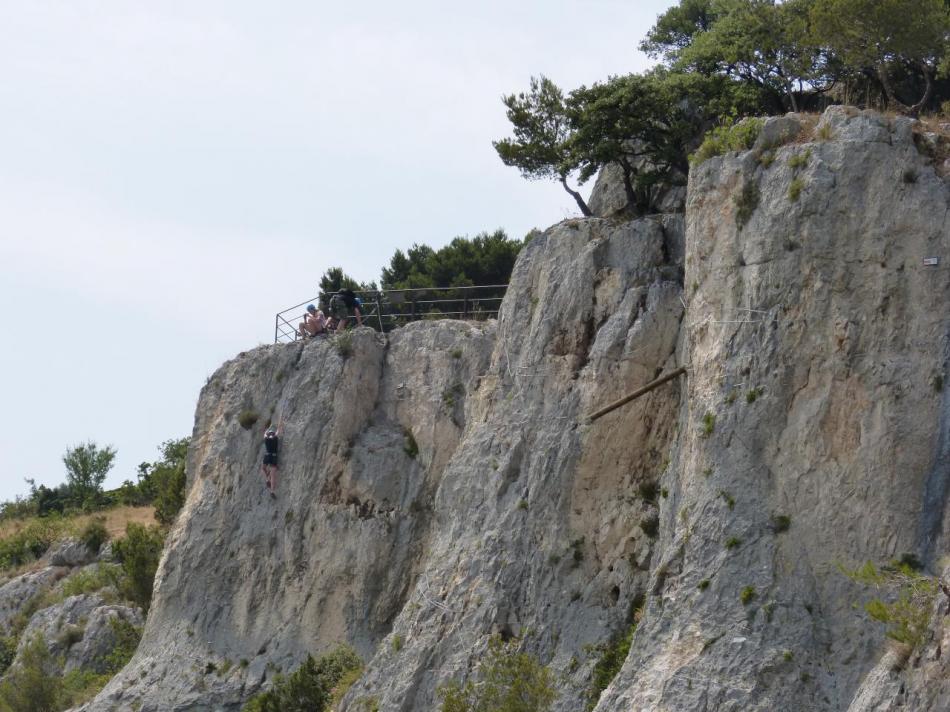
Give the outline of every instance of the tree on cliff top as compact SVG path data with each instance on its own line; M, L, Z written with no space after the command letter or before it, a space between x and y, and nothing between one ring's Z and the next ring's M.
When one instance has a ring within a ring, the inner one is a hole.
M934 91L934 82L938 69L946 71L950 44L950 13L946 0L815 0L811 16L816 37L840 54L847 63L858 70L873 71L879 79L889 101L902 112L915 115L927 105ZM896 67L919 72L924 84L922 96L908 105L899 98L891 76Z
M559 181L566 192L572 196L584 216L590 216L591 212L582 196L568 184L568 178L576 167L567 144L573 132L566 113L563 92L549 78L541 77L531 77L529 91L503 96L503 102L507 108L507 118L511 122L514 138L506 138L492 143L505 165L517 167L528 180L551 179Z
M761 94L761 107L770 113L787 109L798 110L797 93L824 91L834 85L837 65L831 52L813 41L810 31L809 13L816 0L789 0L779 3L774 0L685 0L661 15L640 47L650 54L663 57L674 70L709 75L719 74L757 89Z

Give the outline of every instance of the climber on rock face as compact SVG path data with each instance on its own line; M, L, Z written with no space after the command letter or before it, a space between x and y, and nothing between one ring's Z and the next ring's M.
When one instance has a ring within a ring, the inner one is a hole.
M278 467L278 450L281 425L279 422L277 427L269 426L265 432L264 439L265 452L261 469L264 475L266 484L270 492L272 497L276 497L275 491L276 487Z

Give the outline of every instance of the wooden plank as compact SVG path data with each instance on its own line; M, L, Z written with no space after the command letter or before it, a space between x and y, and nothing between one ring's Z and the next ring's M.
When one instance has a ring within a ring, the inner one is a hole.
M684 367L679 367L673 371L651 382L620 399L611 403L589 415L590 420L593 421L634 400L664 384L682 375L686 374L688 368Z

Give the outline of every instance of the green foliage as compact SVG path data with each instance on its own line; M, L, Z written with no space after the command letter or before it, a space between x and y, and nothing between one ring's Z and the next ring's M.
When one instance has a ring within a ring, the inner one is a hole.
M513 138L508 138L493 142L494 148L505 165L518 168L524 178L531 180L544 179L557 180L575 200L584 215L590 215L590 210L581 196L568 185L567 180L575 166L569 145L573 130L568 117L563 92L554 82L543 76L530 78L529 91L503 96L507 117L512 125Z
M790 201L794 202L798 201L805 186L804 180L796 176L791 182L789 186L788 195Z
M396 653L400 652L404 644L404 640L402 636L397 634L393 636L392 641L392 650Z
M9 670L4 680L0 685L0 700L4 706L0 708L5 712L57 712L64 701L64 694L61 678L47 671L53 668L53 658L44 640L38 636L24 646L18 666Z
M335 334L333 340L333 345L339 355L344 359L349 358L353 352L353 343L351 333L347 331L343 331Z
M14 660L17 647L17 638L13 636L0 636L0 677L4 674Z
M628 208L643 214L651 208L658 187L673 182L678 174L685 175L689 167L683 149L696 129L695 116L682 107L688 88L677 81L667 81L666 74L650 74L613 77L604 82L573 90L567 101L567 109L574 132L568 142L574 165L578 168L580 181L585 182L606 165L615 165L621 170Z
M594 666L587 695L587 710L593 710L599 700L601 695L620 671L628 655L637 626L637 621L635 620L630 626L620 634L614 636L607 644L600 646L601 654Z
M333 699L334 688L345 678L350 678L350 685L355 679L352 674L362 670L363 664L358 655L348 646L340 646L329 654L322 656L317 660L309 655L301 666L289 676L277 675L271 689L252 698L243 708L243 712L323 712L328 709Z
M735 218L736 224L740 231L742 230L751 218L759 204L760 198L760 190L758 184L753 181L748 181L743 184L741 191L735 196L734 201L736 207Z
M725 541L724 545L727 550L731 550L738 547L742 543L741 539L735 536L730 536Z
M659 518L655 513L644 518L640 521L639 525L646 536L652 539L658 537L659 527Z
M498 304L497 298L503 296L505 289L479 289L475 299L455 289L434 289L438 287L459 287L475 285L504 285L508 283L516 258L524 243L509 238L502 229L491 233L482 233L473 238L456 237L447 245L437 250L424 245L414 245L405 252L397 250L387 267L382 269L382 282L386 289L432 289L415 298L422 300L444 300L438 307L445 312L460 312L476 317L480 311L495 310ZM414 312L413 302L389 304L389 310L396 314L402 314L409 318ZM461 348L450 352L455 360L462 357Z
M742 605L747 605L753 601L756 597L756 589L752 586L745 586L740 593L739 599Z
M771 527L773 532L777 534L790 530L791 520L790 516L782 514L776 514L771 517Z
M846 65L855 69L873 68L891 103L903 111L916 114L930 98L933 78L940 64L946 59L950 29L950 18L945 0L816 0L809 16L816 39L838 54ZM910 106L899 100L891 75L896 67L915 69L924 80L923 96L918 95Z
M138 646L142 635L142 628L135 626L130 622L119 617L109 619L109 624L116 641L113 647L106 657L106 671L111 675L118 673L130 661Z
M503 642L497 635L489 641L488 649L478 668L477 683L470 680L463 686L455 680L439 689L439 694L442 699L441 712L547 712L557 697L554 676L531 655L517 652L517 641Z
M114 564L99 563L95 566L85 567L74 573L64 580L58 590L59 596L63 599L76 595L99 591L109 586L120 588L120 582L122 574L121 567ZM48 597L45 601L50 604L55 603Z
M788 165L794 170L798 170L807 166L810 159L811 153L810 149L802 153L797 153L791 156L788 160Z
M652 57L661 58L668 64L675 64L682 50L690 45L697 34L708 31L721 13L716 0L682 0L679 4L672 7L659 17L656 24L649 32L640 45L641 50Z
M746 402L751 404L755 402L763 392L761 388L753 388L746 392Z
M331 296L342 289L349 289L357 293L375 292L377 288L376 282L361 283L345 273L341 267L331 267L326 270L319 280L319 306L326 314L329 309L329 301Z
M250 430L258 421L260 417L259 413L252 409L244 409L238 413L237 419L240 426L246 430Z
M702 418L702 422L701 437L708 438L714 432L716 420L716 416L711 412L707 411Z
M98 553L101 547L108 539L109 535L105 525L104 519L100 517L95 517L88 522L81 532L79 536L80 541L85 545L88 550L94 554Z
M713 128L705 136L698 150L690 157L690 161L695 167L714 157L724 155L730 152L738 152L750 150L760 134L763 123L761 119L750 118L735 123L728 119L719 126Z
M698 590L705 591L710 585L710 579L707 578L700 581L697 585Z
M874 597L863 606L869 617L885 625L888 637L913 649L920 645L928 631L934 600L939 590L939 583L933 578L920 573L911 564L896 561L887 566L876 567L870 562L854 570L841 569L843 573L854 581L882 592L882 597Z
M724 490L720 489L718 493L719 497L723 499L729 509L732 510L735 505L735 500L733 496L728 492Z
M404 444L403 449L406 455L411 458L414 459L419 455L419 448L412 432L410 429L404 429Z
M66 534L68 525L66 520L58 516L51 516L31 520L28 524L12 534L0 540L0 570L13 568L34 560L43 555L55 541L59 540Z
M153 463L142 463L139 467L139 489L143 495L144 502L152 502L155 508L155 518L165 527L173 523L185 500L186 470L187 453L190 442L189 437L164 441L159 447L161 459ZM239 423L246 428L252 427L257 421L257 414L252 411L245 411L248 425L244 425L240 417L245 413L239 414ZM251 413L255 417L251 420Z
M647 480L648 481L643 481L638 484L638 494L646 503L655 503L659 487L655 481Z
M147 528L134 522L127 524L125 537L116 540L113 544L113 552L122 569L124 576L121 582L121 593L147 611L150 605L155 575L164 543L164 534L159 527Z
M78 506L95 503L101 493L101 486L113 464L116 452L112 447L108 446L100 448L96 443L91 441L68 449L62 458L67 474L67 486L72 497Z

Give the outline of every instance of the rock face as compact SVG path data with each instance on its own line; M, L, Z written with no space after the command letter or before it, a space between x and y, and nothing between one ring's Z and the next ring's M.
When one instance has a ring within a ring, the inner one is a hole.
M20 614L23 605L67 575L69 571L67 568L50 566L17 576L0 586L0 634L9 635L14 618Z
M86 710L231 710L306 656L348 641L368 661L366 672L344 699L342 710L438 710L438 686L471 675L490 635L514 636L558 676L557 712L743 710L890 710L895 691L881 631L859 609L865 593L837 567L913 554L931 568L947 547L947 486L950 481L950 389L944 389L950 352L948 189L915 142L912 123L836 108L825 114L810 143L792 115L768 130L787 144L708 160L691 173L683 245L682 218L566 221L535 238L520 255L497 323L421 322L384 336L360 329L349 339L260 347L222 366L201 393L189 460L189 496L164 553L142 645L132 661ZM598 647L629 629L641 604L638 628L623 668L602 694L589 688ZM263 427L282 420L281 468L276 500L266 495L259 468ZM688 365L687 375L592 423L586 414L678 365ZM914 681L922 709L941 709L928 677L943 673L938 653Z
M663 479L672 496L661 504L662 594L649 600L631 656L598 709L843 710L881 650L880 633L853 604L864 595L836 566L888 560L907 552L929 562L946 549L943 524L948 471L947 434L948 281L946 268L924 267L924 258L948 259L947 188L913 146L908 123L835 108L826 114L816 132L832 140L778 148L768 167L752 152L710 160L692 172L687 210L687 315L680 350L691 366L672 466ZM743 220L738 213L754 195Z

